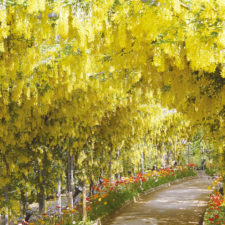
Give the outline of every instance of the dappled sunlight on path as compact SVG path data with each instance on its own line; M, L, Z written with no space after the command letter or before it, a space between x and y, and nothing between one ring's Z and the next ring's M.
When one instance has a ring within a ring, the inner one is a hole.
M208 196L210 192L207 188L210 183L209 177L204 176L199 177L181 183L175 184L167 188L164 188L142 198L137 202L123 209L118 215L111 219L111 221L106 223L109 225L142 225L146 224L151 225L183 225L194 224L198 225L201 224L202 219L207 203Z

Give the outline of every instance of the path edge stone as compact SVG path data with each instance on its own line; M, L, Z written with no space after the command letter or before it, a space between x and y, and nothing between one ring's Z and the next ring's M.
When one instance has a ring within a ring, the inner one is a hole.
M158 186L154 188L152 188L135 197L131 200L126 201L122 207L114 212L114 213L107 215L106 215L95 220L93 225L103 225L112 217L118 215L121 211L123 209L129 205L133 203L134 203L139 200L143 197L147 195L163 188L168 187L174 184L180 183L181 182L190 180L198 177L198 174L194 175L196 176L191 176L185 177L178 179L175 180Z

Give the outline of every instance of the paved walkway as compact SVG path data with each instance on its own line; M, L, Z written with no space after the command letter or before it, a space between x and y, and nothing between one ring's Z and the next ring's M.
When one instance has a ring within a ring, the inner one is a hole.
M208 196L211 191L206 188L211 184L210 179L201 172L199 177L180 183L172 185L170 187L159 190L152 193L147 196L145 196L137 202L121 210L119 214L106 223L108 225L184 225L195 224L199 225L202 224L203 215L207 205Z

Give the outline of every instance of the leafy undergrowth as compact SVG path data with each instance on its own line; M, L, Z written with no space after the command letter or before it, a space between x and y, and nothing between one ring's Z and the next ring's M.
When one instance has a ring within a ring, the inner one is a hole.
M206 167L205 171L207 175L212 176L214 176L218 171L214 166L210 165L209 167Z

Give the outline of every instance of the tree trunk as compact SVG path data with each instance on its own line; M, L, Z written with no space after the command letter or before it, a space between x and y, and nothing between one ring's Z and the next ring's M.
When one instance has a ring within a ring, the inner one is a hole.
M117 159L119 163L120 155L120 148L118 148ZM117 174L117 179L120 180L121 178L120 170Z
M144 174L144 151L142 151L141 162L141 167L142 165L141 169L141 173Z
M203 146L203 165L202 169L205 170L205 148Z
M44 189L42 186L39 194L38 192L38 197L39 209L39 213L42 214L46 213L47 208L46 210L45 200L45 196Z
M61 214L61 178L59 178L58 183L57 189L57 193L58 199L57 199L58 213Z
M175 163L177 159L176 158L176 142L175 140L174 147L174 157Z
M109 159L109 180L111 186L112 183L112 144L110 144Z
M28 209L29 205L29 201L28 197L29 197L28 191L26 191L25 202L25 213Z
M163 157L164 155L163 160L163 166L165 170L166 166L166 162L167 164L166 159L167 161L166 157L167 153L166 155L166 148L164 142L163 144Z
M20 206L20 210L21 216L25 215L24 208L25 210L25 199L24 192L25 191L21 190L21 197Z
M83 190L82 188L83 196L83 220L84 222L87 218L87 214L86 201L86 189L85 182L83 182Z
M90 195L94 195L94 191L93 186L94 188L94 183L92 179L91 178L90 183L89 189Z
M133 173L133 177L136 177L136 164L134 167Z
M101 180L104 176L104 171L101 167L100 169L100 178Z
M23 217L24 216L23 209L24 209L23 205L23 201L21 199L19 202L20 212L20 216ZM1 224L1 223L0 222L0 224Z
M8 225L8 221L9 223L8 218L8 188L9 187L5 186L4 194L5 204L5 210L4 221L4 225Z
M25 215L27 210L28 210L29 203L28 200L28 191L26 191L26 195L22 189L21 194L21 215Z
M68 157L68 204L71 209L73 208L73 155L71 156L69 152Z
M190 161L190 157L189 159L190 155L190 144L188 144L188 153L187 151L188 157L188 171L190 169L189 167Z

